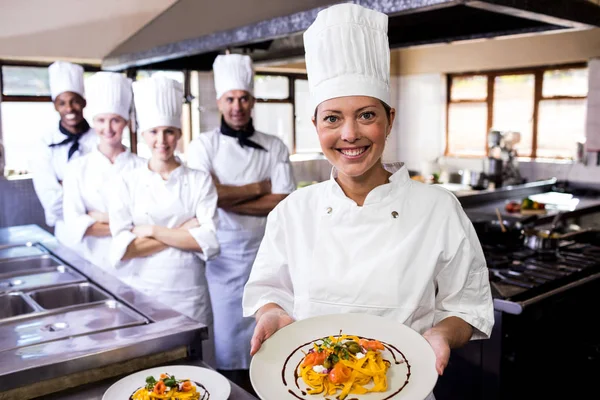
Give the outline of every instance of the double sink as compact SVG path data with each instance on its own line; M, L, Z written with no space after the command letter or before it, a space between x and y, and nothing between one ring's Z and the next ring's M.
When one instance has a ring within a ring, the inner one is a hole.
M39 245L27 244L0 248L0 352L41 343L45 343L67 338L149 323L146 318L114 298L111 294L86 279L84 275L62 262Z

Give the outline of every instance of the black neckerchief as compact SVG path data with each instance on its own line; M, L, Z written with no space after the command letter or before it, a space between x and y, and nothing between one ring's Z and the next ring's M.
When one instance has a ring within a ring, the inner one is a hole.
M239 144L242 148L246 146L265 151L268 151L263 146L249 139L253 135L255 131L251 118L244 130L236 130L232 129L229 125L227 125L223 117L222 117L220 130L222 134L232 137L237 138Z
M62 125L59 120L59 129L61 133L68 137L62 141L58 143L50 144L49 147L52 147L64 145L73 142L68 152L68 161L79 148L79 141L82 136L88 131L89 131L90 127L87 121L85 119L76 126L76 130L82 133L74 134L70 132L65 128Z

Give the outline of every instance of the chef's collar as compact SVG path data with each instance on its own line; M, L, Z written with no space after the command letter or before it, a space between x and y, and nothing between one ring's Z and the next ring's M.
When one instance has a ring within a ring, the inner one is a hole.
M174 169L170 174L167 180L164 180L159 173L152 171L149 167L150 159L146 164L145 170L147 174L152 179L156 179L161 181L165 183L168 183L176 180L183 174L184 170L182 161L179 157L175 156L176 161L179 163L179 166Z
M123 160L127 159L128 158L130 154L130 150L125 146L125 150L116 156L114 163L115 164L119 163ZM110 160L99 150L98 146L95 146L92 151L92 154L94 154L94 156L107 162L110 163Z
M392 163L381 163L384 169L392 174L389 178L390 183L378 186L371 191L367 196L364 205L376 203L380 202L388 196L394 188L400 187L411 180L410 179L407 169L402 162L394 162ZM353 203L355 203L347 197L335 179L338 177L338 170L333 166L330 177L332 184L333 193L337 198L341 198Z
M382 163L383 168L387 171L391 173L393 175L389 178L392 182L393 181L399 178L394 178L394 175L404 166L404 162L392 162L390 163ZM334 179L338 177L338 172L336 168L334 167L333 166L330 175L330 179Z

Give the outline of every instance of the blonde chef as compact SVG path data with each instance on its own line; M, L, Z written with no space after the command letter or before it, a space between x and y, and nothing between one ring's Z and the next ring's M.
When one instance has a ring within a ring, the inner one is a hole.
M220 127L202 134L191 142L187 160L189 166L211 174L215 177L219 200L219 223L217 233L221 247L221 254L207 264L207 274L213 307L218 369L230 379L244 387L249 385L248 371L250 360L249 340L254 330L254 319L242 317L242 293L264 233L267 214L295 188L287 147L279 138L255 130L251 116L255 100L253 96L254 75L252 61L248 55L230 54L217 56L213 65L217 103L222 116Z
M98 72L85 81L89 114L92 118L93 127L99 138L99 144L88 154L73 161L68 165L63 183L64 197L63 206L65 223L76 245L75 249L81 253L83 257L92 263L110 272L117 272L109 266L108 257L111 239L108 216L108 201L116 177L129 170L145 165L148 161L130 152L122 143L123 132L128 123L132 101L132 91L131 80L119 73L105 72Z
M473 227L454 195L444 189L412 181L406 167L383 165L381 159L387 136L391 131L396 111L390 107L389 68L390 62L386 15L354 4L342 4L321 11L304 35L311 104L315 111L314 122L323 152L334 168L330 180L298 190L281 202L269 216L265 235L244 292L244 315L256 315L257 325L252 341L252 353L277 330L297 319L335 313L366 313L389 317L406 324L424 335L433 348L437 358L436 369L441 374L448 362L451 348L461 346L471 339L489 338L494 321L492 302L485 259Z
M210 299L205 274L205 261L219 254L219 246L215 233L217 194L209 174L187 168L174 154L181 132L181 120L183 89L180 83L167 77L153 77L133 83L134 101L139 125L138 130L142 135L152 154L147 165L124 174L115 188L109 207L110 228L113 238L110 251L110 264L119 269L126 269L119 275L130 285L177 311L211 327L212 319ZM213 345L205 341L203 357L205 361L214 363Z
M83 110L86 106L83 75L84 70L81 66L63 61L57 61L48 67L51 96L55 109L59 113L60 119L57 127L45 133L36 147L31 162L34 189L44 209L46 224L54 229L54 234L59 241L70 246L74 243L64 225L63 212L63 191L62 184L66 166L69 161L88 153L97 145L97 138L83 115Z

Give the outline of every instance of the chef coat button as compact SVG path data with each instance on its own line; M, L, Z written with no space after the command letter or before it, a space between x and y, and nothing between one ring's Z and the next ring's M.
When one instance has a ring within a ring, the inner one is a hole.
M399 216L398 212L394 211L393 210L391 214L393 218L398 218L398 214Z
M326 212L328 213L326 214L330 214L332 213L332 209L331 207L327 207Z

